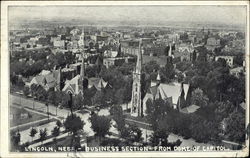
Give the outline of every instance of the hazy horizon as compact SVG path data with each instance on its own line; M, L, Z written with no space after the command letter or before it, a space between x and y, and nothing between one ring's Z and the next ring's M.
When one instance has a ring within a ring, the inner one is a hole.
M246 25L246 6L180 6L170 6L164 5L166 6L9 6L9 22L19 22L38 19L43 20L53 20L60 19L70 20L75 19L91 21L106 21L129 22L137 21L140 22L146 22L149 24L153 24L158 22L162 22L162 23L170 21L173 22L191 22L198 23L196 22L205 23L219 23L233 25Z

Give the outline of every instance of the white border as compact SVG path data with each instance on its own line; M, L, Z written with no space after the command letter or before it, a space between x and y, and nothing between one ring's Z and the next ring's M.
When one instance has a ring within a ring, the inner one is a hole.
M130 5L247 5L247 27L246 33L247 37L246 42L246 56L247 78L246 88L247 92L246 95L249 96L249 31L249 1L180 1L168 1L170 2L162 1L102 1L42 1L1 1L1 107L1 118L0 122L1 128L0 137L0 156L3 157L68 157L66 156L74 157L74 154L60 153L9 153L8 142L9 138L8 131L8 103L9 83L8 64L9 60L8 49L8 36L7 38L8 33L7 8L11 5L19 6L26 5L37 5L41 6L46 5L56 5L60 6L69 5ZM163 152L146 152L142 153L137 152L125 153L121 152L105 153L81 153L76 155L80 157L120 157L151 157L155 156L160 157L164 157L168 156L175 157L234 157L240 157L248 155L250 150L246 149L245 151L223 152ZM250 123L249 122L249 98L247 98L246 107L246 124ZM250 144L248 139L246 144Z

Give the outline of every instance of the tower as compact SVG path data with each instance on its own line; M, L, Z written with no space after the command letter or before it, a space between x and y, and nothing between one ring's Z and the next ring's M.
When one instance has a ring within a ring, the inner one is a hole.
M56 91L61 91L62 87L60 86L62 85L61 80L61 67L59 67L57 79L57 82Z
M137 57L137 62L135 70L133 72L133 81L132 92L131 109L131 115L138 116L142 116L142 110L141 87L141 78L142 60L142 39L140 39L139 44L139 49Z
M82 34L81 32L80 38L78 42L79 47L84 49L84 38L85 34L84 33L84 29L82 29Z
M83 79L85 76L85 70L84 57L83 53L81 54L82 60L81 64L80 77Z
M157 86L160 85L161 81L161 79L159 71L158 72L156 80Z

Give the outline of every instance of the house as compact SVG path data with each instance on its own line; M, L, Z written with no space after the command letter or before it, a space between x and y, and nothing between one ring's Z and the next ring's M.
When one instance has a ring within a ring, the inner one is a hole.
M106 68L108 68L112 66L120 66L125 62L125 58L119 57L121 58L104 58L103 60L103 64L104 64Z
M226 60L226 62L228 65L228 66L232 67L233 66L233 62L234 58L233 56L216 56L215 59L215 61L219 61L217 60L222 59Z
M40 85L41 86L47 91L50 89L61 90L61 69L57 70L53 70L52 72L50 71L44 70L42 71L36 76L28 83L27 84L28 87L31 87L32 84Z

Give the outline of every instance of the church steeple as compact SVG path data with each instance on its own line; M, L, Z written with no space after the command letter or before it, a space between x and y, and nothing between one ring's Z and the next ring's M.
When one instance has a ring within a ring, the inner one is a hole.
M158 72L156 80L158 86L160 84L161 80L160 73Z
M133 72L133 83L132 92L131 109L131 115L138 116L142 116L143 111L142 106L141 89L141 79L142 61L142 39L140 39L139 44L139 48L137 57L137 61L135 70Z
M142 64L142 39L140 39L139 44L139 49L137 57L136 72L140 74L141 74Z
M80 75L82 79L85 77L85 70L84 57L83 52L81 55L82 58L81 67Z
M57 90L60 91L61 89L61 67L59 67L57 79Z

